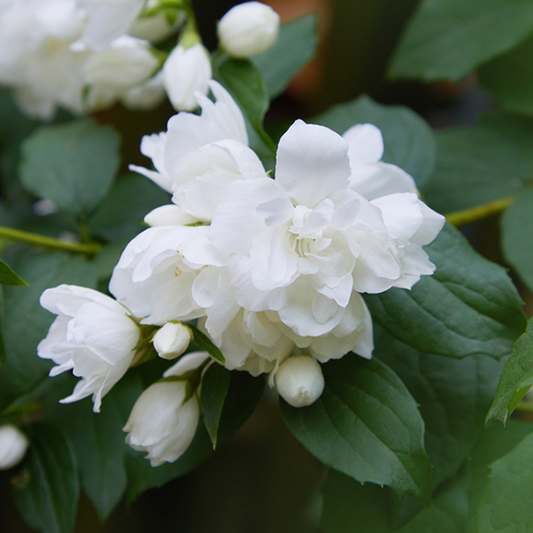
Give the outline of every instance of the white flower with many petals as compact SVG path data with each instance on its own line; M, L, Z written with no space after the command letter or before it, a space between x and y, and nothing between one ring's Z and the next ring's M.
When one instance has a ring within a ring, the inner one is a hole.
M248 146L248 139L243 116L239 108L226 90L214 80L209 85L216 99L215 103L201 95L197 95L203 111L201 115L183 112L179 113L168 121L168 131L144 137L141 144L141 152L152 159L155 170L149 170L142 167L131 165L130 169L145 175L165 190L173 194L173 201L180 211L173 209L174 219L185 220L189 223L196 221L210 222L227 186L235 180L252 179L267 176L259 158Z
M0 470L7 470L17 465L24 457L29 445L29 441L25 434L16 426L11 424L0 426Z
M75 387L73 393L60 402L67 403L79 400L92 395L94 404L93 411L99 412L102 399L128 370L133 359L140 334L139 328L131 318L128 310L110 297L91 289L69 285L62 285L45 291L40 298L41 306L58 316L50 327L47 337L39 343L37 350L39 357L52 360L58 366L51 368L50 377L72 369L74 375L82 378Z
M269 6L256 1L246 2L233 7L223 16L218 25L218 35L221 47L230 55L239 58L248 58L263 53L276 42L279 30L280 16Z
M184 453L190 444L195 434L199 419L200 412L197 398L195 393L187 400L188 382L183 380L170 380L157 382L146 389L136 402L124 429L128 434L125 441L135 450L148 452L147 458L154 467L167 462L174 462ZM199 367L209 359L208 353L203 352L195 352L186 355L164 373L164 378L178 377Z
M435 239L445 220L422 203L414 193L393 193L370 201L352 189L353 176L358 170L357 162L348 156L358 148L329 129L297 121L282 138L278 148L275 179L236 180L229 185L214 215L208 237L215 246L229 254L227 266L231 274L232 291L239 306L254 313L275 313L297 345L307 342L311 354L322 361L341 356L351 349L363 356L370 357L372 348L370 316L359 292L381 292L392 287L410 288L421 276L433 273L434 267L421 247Z

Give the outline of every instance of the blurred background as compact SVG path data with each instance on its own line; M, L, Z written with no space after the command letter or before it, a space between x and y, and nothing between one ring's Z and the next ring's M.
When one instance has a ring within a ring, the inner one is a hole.
M310 456L292 436L282 422L275 395L267 392L260 407L235 437L197 470L158 489L149 490L130 506L122 502L105 525L101 525L89 501L82 496L75 533L97 532L136 533L156 531L236 533L316 533L320 510L319 487L326 474L325 468ZM418 4L418 0L266 0L286 22L310 12L317 13L320 42L317 56L296 78L285 93L274 100L266 118L267 128L280 121L289 123L296 118L309 119L333 105L367 94L380 103L407 105L422 115L434 128L475 123L478 112L491 107L491 101L477 86L473 76L463 80L458 84L440 83L426 85L414 82L389 82L385 73L390 56L408 18ZM102 114L98 120L112 123L124 136L124 166L130 163L147 164L138 149L142 135L166 129L166 122L173 113L170 105L166 104L154 111L133 113L118 106ZM193 0L204 42L209 49L216 49L216 21L237 2L226 0ZM0 473L0 533L21 533L31 531L14 512L8 485L13 482L8 473ZM476 247L492 260L499 260L495 221L487 220L490 231L485 241L476 241L477 229L468 229Z

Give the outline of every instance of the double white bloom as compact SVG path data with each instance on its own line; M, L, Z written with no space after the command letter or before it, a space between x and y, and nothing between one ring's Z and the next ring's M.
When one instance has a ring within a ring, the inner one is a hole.
M153 160L156 171L133 167L173 194L173 205L157 209L146 218L153 226L129 244L112 277L110 288L114 295L143 319L143 323L162 325L165 321L201 318L201 324L226 356L226 367L245 369L254 374L275 370L297 345L321 362L342 356L351 350L368 359L373 350L371 317L360 293L378 293L393 287L410 288L424 275L433 274L434 267L421 247L435 239L445 220L418 199L413 179L396 166L380 162L384 146L380 131L370 124L355 126L341 136L325 127L295 122L279 142L274 180L268 177L256 155L248 146L241 113L223 88L211 81L216 103L201 98L202 116L180 113L169 121L168 132L144 138L141 150ZM188 227L183 225L200 221L210 226Z

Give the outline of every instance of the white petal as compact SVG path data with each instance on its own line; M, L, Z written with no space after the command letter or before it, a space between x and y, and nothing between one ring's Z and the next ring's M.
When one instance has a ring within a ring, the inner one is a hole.
M334 191L347 188L350 171L348 156L348 146L342 137L326 127L315 125L309 125L298 119L282 137L278 146L276 168L276 182L284 188L292 199L305 206L313 208Z
M383 138L380 129L372 124L357 124L348 129L342 136L348 142L349 148L349 156L351 164L370 163L379 161L382 158L384 150Z

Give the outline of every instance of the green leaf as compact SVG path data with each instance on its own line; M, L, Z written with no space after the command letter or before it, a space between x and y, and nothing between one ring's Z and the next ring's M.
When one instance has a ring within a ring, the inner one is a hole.
M434 136L428 124L418 115L406 107L398 106L385 106L377 103L367 96L363 96L349 103L337 105L325 113L313 119L314 123L326 126L341 134L355 124L360 123L372 123L381 129L383 135L385 151L383 157L384 162L395 164L413 176L418 186L422 188L434 170L436 153Z
M531 494L533 490L533 435L530 435L510 453L493 464L491 468L491 473L486 491L478 511L479 520L478 525L478 531L485 533L499 532L512 533L523 533L531 531L533 520L533 509L531 505Z
M507 53L498 57L481 68L478 73L479 84L494 96L508 111L533 115L533 66L531 62L533 51L533 37L531 37Z
M42 308L39 303L39 297L46 288L54 287L62 283L83 285L92 288L96 283L93 267L85 260L68 254L58 253L52 254L28 253L13 266L29 283L29 287L4 287L4 306L7 311L2 324L7 360L0 370L0 411L20 395L28 392L47 375L51 363L36 356L37 343L46 336L49 327L55 316Z
M323 367L326 386L322 395L311 407L294 408L282 401L282 413L285 421L294 435L313 455L326 464L360 481L388 485L399 494L410 494L425 504L429 502L430 486L430 464L424 449L423 439L424 425L414 400L400 379L387 366L376 360L368 361L350 353L340 360L330 362Z
M28 284L27 282L14 273L6 263L0 260L0 284L4 285L17 286L27 286Z
M495 112L481 114L480 121L485 128L493 129L501 135L511 141L516 148L520 149L521 155L524 161L528 164L530 171L530 177L533 172L533 152L530 147L533 143L533 119L531 118L507 113Z
M22 148L22 160L19 167L21 180L24 186L35 195L51 200L61 209L75 216L83 218L104 198L111 186L120 162L119 146L120 138L117 132L110 126L99 126L92 120L86 119L62 125L43 126L24 141Z
M496 394L487 416L487 422L493 420L500 420L506 424L510 415L518 403L533 383L533 319L529 319L526 331L516 342L514 346L510 357L504 366Z
M73 532L79 491L75 460L68 442L57 428L42 424L33 426L31 438L31 445L19 476L19 483L14 486L14 496L15 502L21 514L30 526L43 533L68 533Z
M205 373L202 379L201 402L205 425L213 444L213 449L216 449L217 443L218 430L223 407L229 388L231 376L231 372L219 365L212 364Z
M505 211L501 219L502 245L504 255L508 263L512 266L529 289L533 291L533 249L530 232L523 229L533 227L533 191L527 191L517 198L517 200Z
M203 423L200 419L194 439L185 453L175 463L166 463L157 467L151 467L150 462L144 458L142 454L130 448L126 459L126 465L128 477L127 496L129 502L133 501L139 495L150 488L159 487L176 478L186 474L196 468L212 455L213 451L211 441Z
M435 492L431 509L422 510L404 524L395 525L391 520L394 505L402 502L404 498L400 499L388 489L369 484L363 486L352 479L332 470L321 490L323 498L323 511L320 529L325 533L352 533L356 531L376 533L389 533L395 531L399 533L477 533L476 511L490 477L489 465L515 448L533 429L533 425L516 422L509 425L509 432L498 426L492 427L482 433L470 457L465 462L455 478ZM485 533L486 529L479 528L479 532Z
M214 345L210 338L202 332L194 325L188 323L187 326L191 331L193 335L193 341L203 350L210 354L213 358L222 363L225 363L225 359L222 353L218 347Z
M281 25L278 38L275 45L261 55L253 57L252 61L261 72L271 100L282 93L296 74L310 61L315 57L318 44L317 23L317 14L310 14L287 23Z
M269 161L275 158L276 148L272 140L263 129L263 118L269 106L269 98L265 83L258 68L248 60L226 58L214 68L214 78L222 84L230 93L244 114L248 132L250 145L262 159Z
M105 398L104 407L100 413L93 413L92 408L92 403L88 401L80 402L69 405L59 405L58 413L73 443L80 468L82 486L94 506L101 521L105 521L123 496L126 486L125 456L126 452L125 435L122 429L126 421L120 410L116 399L117 393L114 388Z
M459 360L420 352L389 336L379 326L375 328L375 347L373 355L386 364L400 377L418 404L425 426L425 447L432 465L431 475L432 487L435 488L448 478L456 474L462 464L471 454L474 446L484 430L486 413L494 397L503 363L484 356L472 356Z
M91 216L88 223L90 233L108 240L130 240L146 227L142 222L144 216L156 207L170 203L170 197L168 193L143 176L130 174L119 178L113 186L108 194Z
M441 213L448 213L465 209L517 194L526 187L530 178L531 170L520 149L509 140L492 130L477 127L475 128L458 128L436 133L437 147L437 160L435 172L422 191L424 199L429 206Z
M254 412L263 395L265 385L265 381L262 376L255 378L245 371L231 371L229 388L224 402L218 432L218 439L217 441L219 446L229 441Z
M505 269L485 259L474 251L459 231L447 223L436 240L424 248L437 269L433 276L422 276L420 281L410 290L395 288L380 294L364 295L374 320L392 336L419 351L456 358L477 354L484 354L498 359L510 354L514 341L525 329L525 319L521 310L522 302Z
M445 79L459 80L482 64L517 45L533 30L533 4L528 0L424 0L409 23L393 57L389 72L392 78L420 78L428 81Z

